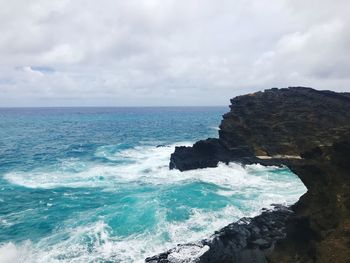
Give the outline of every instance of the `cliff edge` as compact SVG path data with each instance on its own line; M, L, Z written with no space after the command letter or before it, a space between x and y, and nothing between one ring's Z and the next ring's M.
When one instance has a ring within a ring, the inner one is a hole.
M350 94L327 91L318 91L310 88L300 87L292 87L280 89L275 88L264 91L236 97L231 100L230 111L224 115L220 127L218 139L212 138L195 143L192 147L177 147L171 156L170 169L185 170L208 167L214 167L220 162L261 163L267 165L287 165L303 182L308 190L292 208L293 213L286 222L286 238L278 241L274 249L268 253L264 253L264 260L260 256L256 261L250 256L244 261L237 261L237 257L228 254L211 262L283 262L350 262ZM198 258L193 262L205 262ZM230 251L229 243L224 249ZM217 249L209 246L208 251ZM170 261L153 261L157 262L172 262Z

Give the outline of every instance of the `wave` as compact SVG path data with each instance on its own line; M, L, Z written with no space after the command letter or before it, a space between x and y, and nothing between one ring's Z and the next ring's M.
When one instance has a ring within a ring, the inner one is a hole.
M4 179L13 184L31 188L40 188L49 189L61 187L103 187L114 191L120 183L139 182L156 185L161 184L169 184L180 183L186 181L200 181L214 184L223 187L234 188L234 191L239 191L245 187L255 187L269 189L283 190L296 184L300 185L299 179L286 168L266 167L258 164L248 165L244 167L237 163L225 164L221 163L215 168L207 168L181 172L177 170L169 170L168 166L170 154L174 151L175 146L182 145L192 145L189 143L184 142L162 147L148 146L139 146L134 148L117 151L105 146L101 147L96 150L96 156L102 156L109 160L117 160L121 163L86 163L77 159L70 159L62 161L59 166L45 167L31 171L22 172L18 171L10 172L4 175Z
M220 207L197 207L187 203L188 216L178 220L169 220L169 213L174 207L169 206L165 203L155 209L156 222L154 226L140 231L125 235L120 235L113 225L103 216L95 220L87 220L96 210L81 212L80 217L76 215L67 219L61 223L59 228L37 242L7 243L0 245L0 263L25 262L33 263L98 262L143 262L145 257L159 253L179 243L194 241L210 236L214 231L244 216L253 216L259 213L260 209L274 203L293 204L306 190L300 180L286 168L272 167L265 167L257 164L245 166L235 163L225 164L221 163L215 168L208 168L182 172L168 169L169 157L177 145L191 145L184 142L160 147L145 145L129 149L116 145L103 146L98 148L95 153L95 158L104 158L106 162L87 162L77 159L64 160L58 165L50 167L44 167L30 172L16 171L5 174L4 178L10 183L30 188L54 189L63 187L76 188L91 188L105 192L117 193L124 185L133 186L137 191L138 186L151 186L155 190L150 194L149 201L154 199L153 195L168 195L167 199L158 199L159 202L169 201L171 205L177 204L174 198L187 187L198 186L189 192L200 191L199 198L207 198L202 202L209 202L214 197L225 204ZM4 218L8 222L12 217ZM206 185L202 188L197 185Z
M216 212L206 212L193 209L191 218L183 222L175 223L171 224L160 218L160 223L155 233L146 232L138 235L132 235L126 238L117 237L112 235L113 230L105 222L101 221L88 225L75 228L66 227L64 232L55 233L35 244L28 241L16 245L10 242L0 246L0 263L24 262L29 263L49 263L58 262L62 263L85 262L143 262L145 257L158 253L170 248L178 243L184 243L190 240L196 240L212 234L213 229L217 229L231 222L233 218L237 219L243 215L237 208L230 206ZM163 235L169 235L168 240L164 241ZM202 228L201 232L192 231L195 229ZM69 238L63 239L66 234Z

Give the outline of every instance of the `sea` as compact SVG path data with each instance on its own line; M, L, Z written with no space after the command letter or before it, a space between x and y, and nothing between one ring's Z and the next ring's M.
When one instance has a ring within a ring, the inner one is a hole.
M183 172L169 169L169 159L176 146L189 146L198 140L218 136L218 127L224 113L228 111L228 107L127 107L123 108L0 108L0 263L29 263L98 262L102 263L123 262L144 262L145 258L167 250L179 244L207 238L222 227L243 217L260 214L262 208L270 208L272 204L294 204L307 189L297 176L285 167L265 167L258 164L243 166L238 163L219 164L217 168L200 169Z

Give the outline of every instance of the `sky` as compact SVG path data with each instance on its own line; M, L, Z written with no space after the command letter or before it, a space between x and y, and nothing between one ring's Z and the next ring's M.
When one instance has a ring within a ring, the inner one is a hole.
M235 96L275 87L302 86L338 91L350 91L350 0L151 0L49 0L0 0L0 107L55 106L199 106L229 105L229 99Z

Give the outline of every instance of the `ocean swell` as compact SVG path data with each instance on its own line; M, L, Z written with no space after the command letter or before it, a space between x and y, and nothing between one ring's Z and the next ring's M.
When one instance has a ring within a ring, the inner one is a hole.
M95 152L95 161L86 162L77 158L66 159L53 166L40 167L31 171L12 171L5 174L3 178L13 185L50 193L53 197L43 201L46 208L44 216L50 218L59 213L68 214L50 230L37 240L3 243L0 248L0 262L143 262L144 258L156 254L172 247L177 244L202 239L228 224L245 216L255 216L263 207L268 207L273 203L292 204L307 190L297 177L286 168L266 167L259 165L249 165L244 167L237 163L221 164L216 168L207 168L182 172L168 169L169 157L176 145L185 145L181 142L175 144L157 147L153 145L142 145L130 148L119 145L109 145L98 147ZM27 221L35 211L23 211L21 216L11 215L1 216L0 221L16 225ZM45 220L42 216L32 219Z

